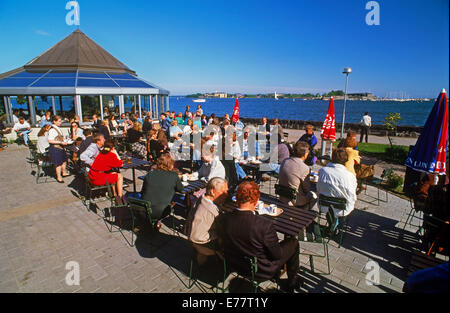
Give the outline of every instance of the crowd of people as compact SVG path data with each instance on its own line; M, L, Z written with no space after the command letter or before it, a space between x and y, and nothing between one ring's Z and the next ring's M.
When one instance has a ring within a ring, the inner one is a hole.
M119 117L104 113L105 119L101 121L95 113L89 128L82 128L76 115L70 122L69 136L64 136L61 128L62 118L47 111L40 121L41 129L38 134L37 151L55 166L57 182L64 183L63 178L68 176L66 147L71 146L71 154L76 162L87 171L91 184L101 186L109 183L112 187L117 205L126 204L129 198L148 200L152 205L152 219L157 220L156 227L160 227L162 219L169 214L174 195L183 189L181 168L186 167L190 169L190 177L206 181L206 187L188 213L187 233L190 241L201 255L207 255L219 247L229 255L253 255L258 257L258 274L271 278L281 266L286 265L288 277L288 290L292 291L299 288L299 281L297 276L299 247L296 238L287 238L280 243L271 222L254 214L260 195L259 184L262 179L261 171L253 181L240 165L240 161L249 160L267 165L266 173L278 173L279 184L297 191L295 201L281 196L280 201L300 209L327 211L318 205L318 194L346 199L346 210L333 212L337 217L349 215L354 208L358 190L362 188L358 181L358 167L361 163L354 132L350 132L334 152L330 163L319 170L316 184L311 183L311 168L317 161L314 150L318 141L312 125L306 125L304 134L292 145L284 140L283 130L275 118L270 125L265 116L258 127L246 126L239 120L232 121L227 114L220 120L214 113L207 117L199 105L194 113L188 105L184 113L168 112L161 113L159 120L154 120L148 111L142 120L135 114L128 115L124 113ZM154 166L145 176L141 192L130 193L124 198L123 185L123 175L119 170L124 164L117 150L116 136L122 137L134 157L147 160ZM29 125L23 118L19 118L13 129L28 143ZM235 194L237 209L229 214L220 214L219 206ZM182 151L187 151L188 159L177 158ZM195 138L200 140L196 146ZM251 140L254 133L256 140Z

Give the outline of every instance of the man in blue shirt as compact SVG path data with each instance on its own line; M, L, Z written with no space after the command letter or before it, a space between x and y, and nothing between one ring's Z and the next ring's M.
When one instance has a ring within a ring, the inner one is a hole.
M42 117L39 125L41 128L45 126L46 125L52 125L51 118L51 111L47 111L43 117Z
M318 141L315 135L314 134L314 126L309 124L305 127L306 132L297 142L303 141L308 143L310 147L310 151L308 159L305 162L305 164L310 165L314 165L317 159L317 158L314 153L314 148Z

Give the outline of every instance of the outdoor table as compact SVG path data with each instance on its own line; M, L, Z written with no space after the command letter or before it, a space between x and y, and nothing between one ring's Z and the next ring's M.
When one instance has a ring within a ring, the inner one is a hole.
M149 164L149 162L148 161L136 158L135 157L123 156L121 158L123 162L123 169L132 169L133 179L133 191L136 192L136 180L135 169L140 166ZM129 163L128 162L129 158L131 158L131 164Z
M303 209L296 207L286 205L281 202L277 199L267 194L261 193L260 200L267 204L274 204L278 207L283 209L283 213L278 216L274 217L267 215L260 215L264 218L267 218L273 221L275 230L280 233L292 236L296 236L313 222L317 215L316 212ZM225 212L229 212L233 211L236 207L236 203L233 201L228 201L223 205L219 207Z
M240 167L241 166L245 173L246 173L254 179L256 180L258 172L260 171L260 164L254 164L249 162L243 163L244 162L239 162Z
M185 202L186 208L189 212L191 205L190 197L193 193L198 191L206 187L207 184L208 183L202 180L196 180L194 181L188 181L188 185L184 187L182 191L179 193L185 196Z

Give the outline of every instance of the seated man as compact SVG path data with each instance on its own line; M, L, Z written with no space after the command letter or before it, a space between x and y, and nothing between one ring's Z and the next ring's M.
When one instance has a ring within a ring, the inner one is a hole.
M215 177L219 177L225 180L226 176L226 172L224 167L222 163L217 155L215 155L215 150L214 146L210 146L209 149L205 148L202 154L202 159L203 163L201 167L198 171L198 178L202 178L207 181L208 181Z
M206 187L206 194L200 197L193 209L189 211L188 226L188 237L190 241L194 243L196 248L201 254L209 255L210 250L215 250L217 237L215 220L219 214L219 210L216 204L223 204L228 196L228 185L225 179L217 177L209 181ZM203 254L202 250L207 250Z
M78 151L78 157L80 157L81 153L83 153L91 144L93 140L92 132L93 131L89 129L85 129L83 132L83 134L85 138L80 145Z
M80 155L80 160L85 163L83 164L86 165L88 170L94 162L100 151L102 149L105 142L105 139L103 135L99 133L96 133L93 137L91 145L82 153Z
M283 203L293 205L299 207L308 206L309 210L314 206L317 201L317 195L311 191L310 180L309 176L310 172L310 168L304 163L309 154L309 144L299 140L294 146L293 156L284 160L280 166L279 179L279 184L297 190L297 198L295 203L291 203L290 199L280 197L280 199Z
M260 193L258 185L254 182L250 181L245 181L239 185L236 194L236 200L239 207L231 213L225 213L219 217L218 226L219 237L223 243L223 249L226 261L243 274L249 274L249 263L244 257L257 257L257 262L258 270L255 277L266 279L270 279L274 277L279 269L285 264L287 265L288 285L288 291L292 292L300 287L300 282L297 272L299 268L299 246L296 238L292 237L279 243L277 235L272 222L268 219L254 214L254 211L260 197Z
M20 117L18 122L14 125L13 130L16 132L18 136L23 138L25 146L28 146L28 134L32 132L31 127L28 122L25 121L24 117Z
M345 164L348 160L348 156L346 150L342 148L339 148L333 152L332 162L327 164L327 165L319 170L319 177L317 185L317 189L318 193L329 197L345 198L347 200L346 209L343 211L339 210L335 210L335 215L339 217L346 216L354 209L354 206L357 199L356 191L357 187L357 181L355 175L354 175L346 169ZM327 212L328 208L326 207L320 207L321 212Z
M308 165L314 165L317 159L317 158L314 154L314 148L318 141L314 133L314 126L309 124L305 126L306 133L302 136L300 138L297 142L302 141L308 143L310 148L310 153L306 161L304 162Z

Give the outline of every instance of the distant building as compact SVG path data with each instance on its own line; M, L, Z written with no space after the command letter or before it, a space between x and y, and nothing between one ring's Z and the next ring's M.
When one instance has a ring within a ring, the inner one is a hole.
M373 100L377 99L377 97L371 93L351 93L347 94L348 98L362 100Z

